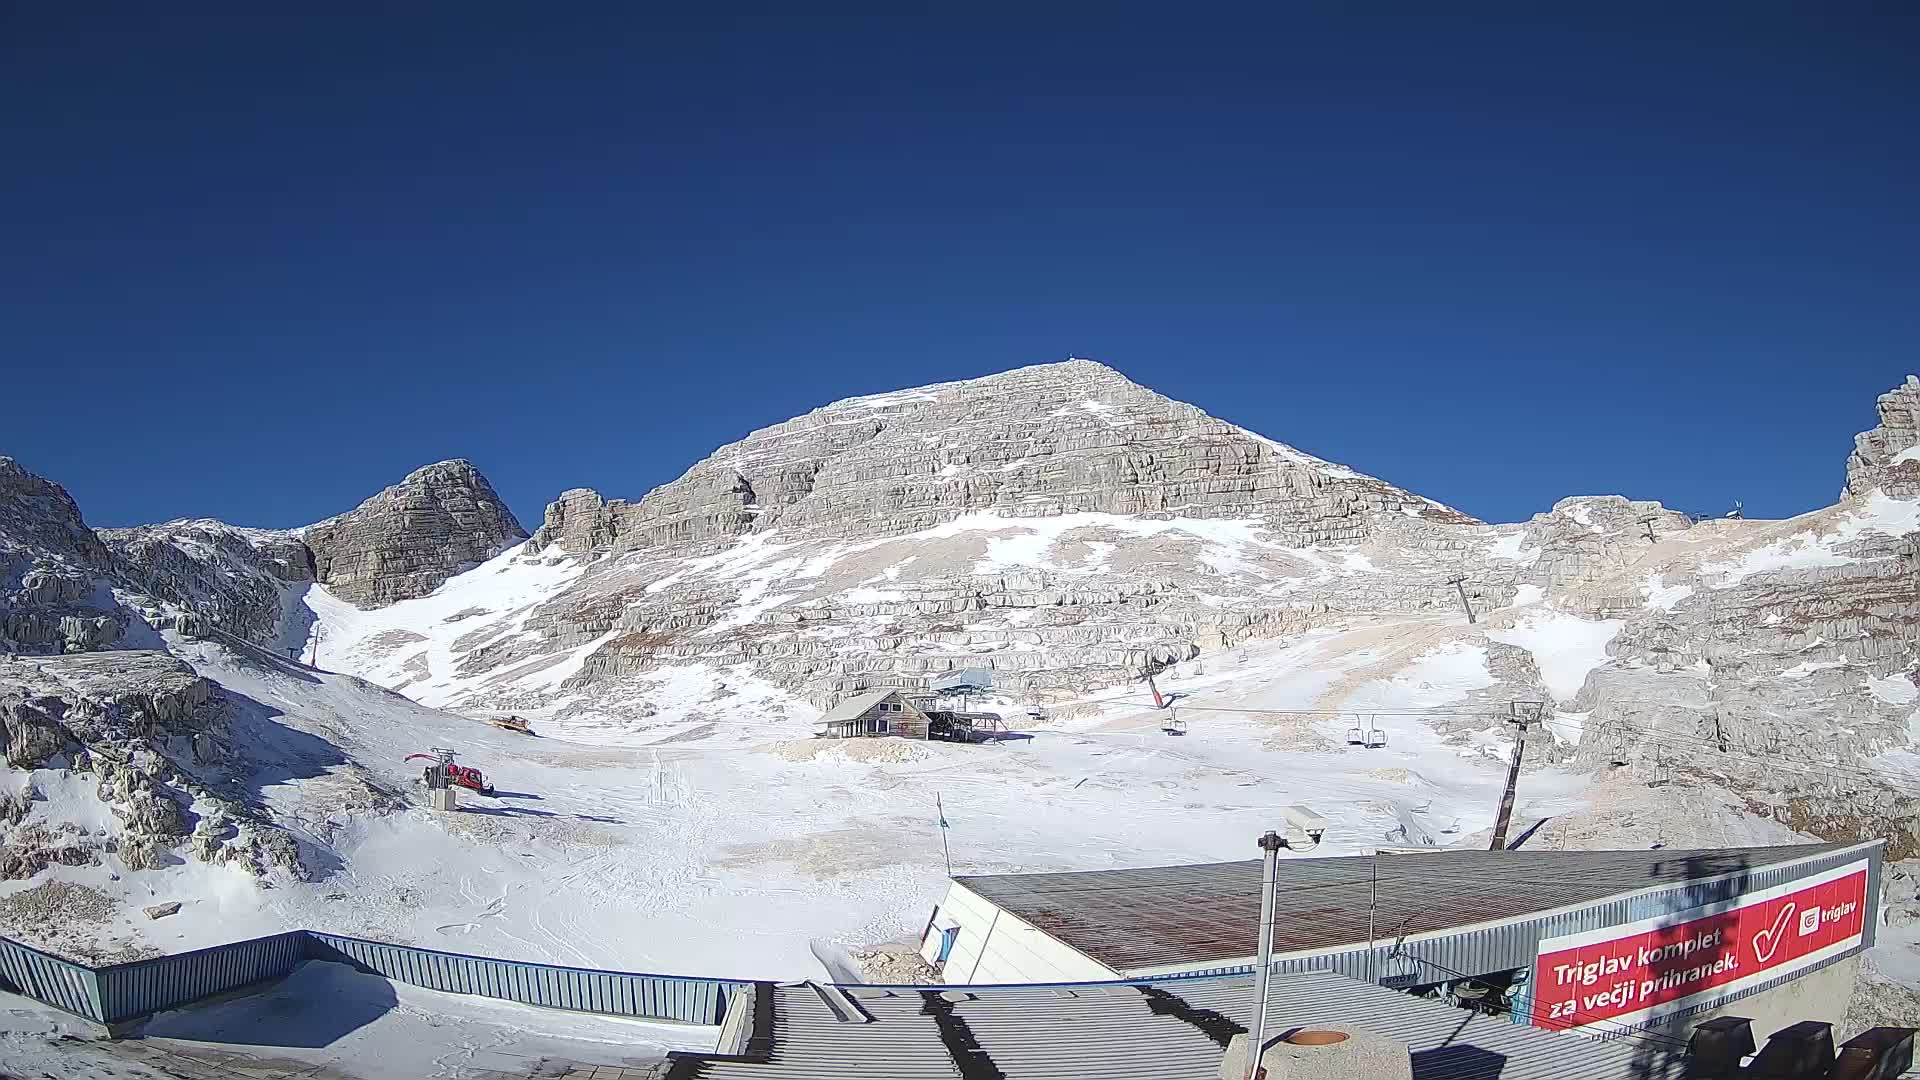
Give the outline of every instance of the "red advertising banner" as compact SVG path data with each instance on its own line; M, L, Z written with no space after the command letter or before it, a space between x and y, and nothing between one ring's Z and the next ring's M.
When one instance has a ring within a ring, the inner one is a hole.
M1533 973L1533 1024L1562 1030L1603 1022L1610 1028L1680 1011L1813 964L1859 945L1867 917L1868 862L1860 861L1806 878L1718 903L1632 924L1543 940Z

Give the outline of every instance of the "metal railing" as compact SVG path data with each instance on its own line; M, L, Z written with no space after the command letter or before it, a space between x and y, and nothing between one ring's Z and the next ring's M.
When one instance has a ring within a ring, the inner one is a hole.
M721 1023L731 996L752 984L742 981L648 974L569 967L458 954L307 931L310 958L346 963L394 981L446 992L472 994L557 1009L714 1025Z
M286 976L307 960L342 963L392 981L438 991L490 997L539 1007L714 1026L725 1020L730 1002L753 984L747 981L588 969L458 954L312 931L296 930L192 951L96 968L61 958L0 936L0 986L86 1019L112 1025Z

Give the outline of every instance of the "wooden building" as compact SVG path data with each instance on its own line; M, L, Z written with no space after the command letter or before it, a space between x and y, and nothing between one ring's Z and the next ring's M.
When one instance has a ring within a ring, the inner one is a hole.
M847 738L873 736L896 736L925 739L928 735L929 718L897 688L871 691L839 702L816 723L816 736L830 738Z

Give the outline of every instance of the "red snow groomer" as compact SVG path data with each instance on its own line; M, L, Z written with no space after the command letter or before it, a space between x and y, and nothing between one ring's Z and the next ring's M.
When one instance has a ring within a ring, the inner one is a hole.
M405 760L425 759L434 763L423 770L423 782L430 787L435 787L435 772L443 769L447 784L471 790L490 797L494 794L494 786L486 781L480 769L456 765L453 751L435 747L430 753L409 755Z

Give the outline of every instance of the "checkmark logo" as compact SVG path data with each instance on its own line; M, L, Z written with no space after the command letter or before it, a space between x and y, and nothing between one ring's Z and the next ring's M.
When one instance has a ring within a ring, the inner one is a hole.
M1779 913L1771 928L1756 932L1752 940L1758 961L1762 964L1770 962L1781 943L1783 931L1796 909L1796 905L1790 902Z

